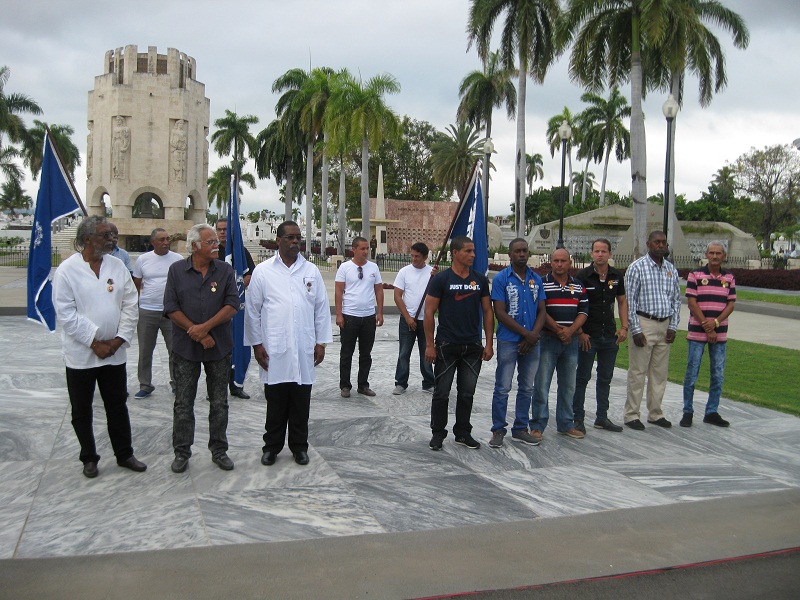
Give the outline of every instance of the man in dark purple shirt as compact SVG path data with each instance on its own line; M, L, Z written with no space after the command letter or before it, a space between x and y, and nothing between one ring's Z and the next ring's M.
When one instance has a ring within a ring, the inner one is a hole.
M176 392L173 422L173 444L175 459L171 466L173 472L180 473L186 470L194 438L194 406L201 365L205 369L209 402L209 446L213 462L224 470L232 470L235 466L227 454L228 444L226 434L228 418L227 389L233 343L230 321L239 309L239 298L232 266L217 259L219 243L213 228L204 224L193 226L187 235L187 245L193 254L186 260L170 265L164 296L164 313L173 321L172 336Z

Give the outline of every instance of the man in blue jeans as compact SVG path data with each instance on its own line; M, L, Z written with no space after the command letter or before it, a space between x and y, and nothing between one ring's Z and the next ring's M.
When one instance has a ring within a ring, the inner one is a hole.
M398 331L399 343L399 353L396 367L394 395L403 395L408 387L410 371L410 358L416 340L418 346L423 392L432 393L434 386L433 368L425 359L426 343L424 329L424 299L433 269L426 261L429 253L429 247L422 242L415 242L411 248L411 264L400 269L394 281L394 297L395 303L401 314Z
M708 400L705 409L703 422L722 427L729 427L729 422L721 417L718 412L725 370L728 317L733 311L736 298L734 274L720 267L727 256L722 242L716 241L708 244L706 253L707 265L688 274L686 292L690 314L687 337L688 351L687 365L684 382L684 407L680 427L691 427L693 418L693 396L703 354L707 344L710 358L710 384Z
M474 242L466 236L455 236L450 245L453 259L452 267L437 274L430 283L425 312L424 326L426 337L426 361L434 363L435 385L431 408L431 422L432 438L428 446L435 451L440 451L447 433L449 394L455 377L457 382L456 417L453 430L456 443L475 450L481 446L471 435L472 426L470 422L474 393L482 362L490 360L493 354L494 319L490 300L489 283L486 276L472 269L475 257ZM438 309L439 325L434 341L434 317ZM481 341L481 318L486 341Z
M531 435L540 441L549 419L548 398L553 375L557 370L557 401L556 416L557 432L574 439L582 439L586 435L574 427L572 400L574 394L578 352L578 333L588 317L588 299L584 286L569 274L571 260L568 252L561 247L552 254L551 263L552 271L543 280L547 313L545 328L540 343L540 359L535 381L534 398L532 410Z
M512 427L512 439L530 445L538 445L539 441L527 431L533 392L534 379L539 363L539 338L546 319L545 297L541 277L528 266L529 250L526 239L516 238L509 245L509 253L512 264L496 275L493 281L491 294L495 315L498 321L497 336L497 364L492 405L492 437L488 445L493 448L501 447L507 431L507 407L515 366L518 373L514 423Z
M579 350L575 392L572 402L576 429L585 434L585 395L595 358L597 358L596 411L595 428L619 433L624 429L608 419L610 384L613 376L618 347L627 337L627 325L628 317L623 274L608 264L611 257L611 242L602 238L594 241L591 248L592 264L576 273L576 277L586 288L589 304L588 317L579 336ZM614 314L616 300L622 326L617 330Z

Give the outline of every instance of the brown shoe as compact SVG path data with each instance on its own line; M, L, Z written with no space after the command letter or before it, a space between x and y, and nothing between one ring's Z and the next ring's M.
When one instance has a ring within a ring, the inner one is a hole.
M559 431L558 433L561 435L564 435L574 439L583 439L586 435L574 427L564 432Z
M537 442L541 442L543 438L543 435L541 431L533 429L530 429L530 434Z

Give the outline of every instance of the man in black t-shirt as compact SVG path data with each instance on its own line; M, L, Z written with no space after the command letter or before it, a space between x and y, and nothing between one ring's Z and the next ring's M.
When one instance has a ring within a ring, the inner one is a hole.
M470 421L473 398L482 360L489 361L493 355L494 316L491 305L488 278L472 269L475 253L474 242L466 236L458 236L451 241L452 267L437 274L431 281L426 302L424 325L426 340L425 360L434 364L435 385L432 402L431 415L432 438L429 445L432 450L441 450L447 430L449 395L454 378L457 372L457 392L456 419L453 428L456 443L475 449L480 448L480 444L472 438ZM434 342L434 315L438 309L439 325ZM485 338L485 346L481 338L481 316Z

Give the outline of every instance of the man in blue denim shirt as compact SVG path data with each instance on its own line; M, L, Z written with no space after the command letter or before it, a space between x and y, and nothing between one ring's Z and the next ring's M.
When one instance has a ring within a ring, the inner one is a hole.
M530 254L527 242L522 238L516 238L508 245L512 264L496 275L493 281L491 294L495 315L498 321L497 335L497 364L492 405L492 437L488 446L495 448L501 447L507 431L507 407L515 366L518 373L514 423L512 427L512 439L530 445L538 445L539 441L527 432L535 377L539 362L539 338L546 319L545 296L541 278L527 264Z

